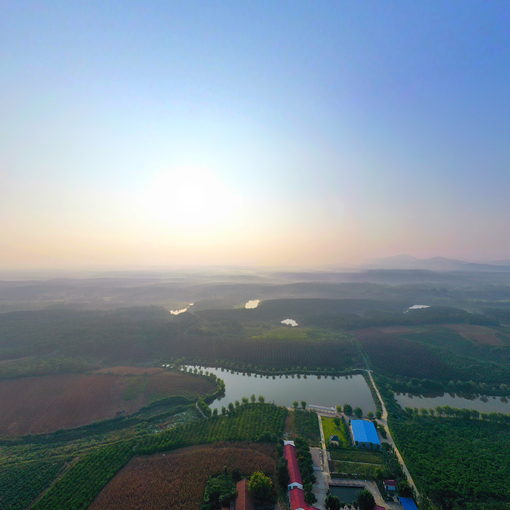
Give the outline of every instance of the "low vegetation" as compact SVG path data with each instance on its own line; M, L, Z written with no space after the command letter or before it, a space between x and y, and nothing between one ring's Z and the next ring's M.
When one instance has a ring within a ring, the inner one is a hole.
M317 414L315 412L303 410L295 409L289 415L288 423L290 427L288 431L291 437L296 437L298 436L307 440L310 445L315 446L320 443L320 432Z
M233 471L237 471L241 475L249 475L255 471L261 471L273 476L275 471L275 449L274 445L255 443L214 443L210 445L194 446L177 450L167 453L133 458L101 492L92 504L89 510L134 510L142 507L147 510L170 507L174 510L187 510L200 507L209 477L223 473L227 469L230 479Z
M478 420L413 416L412 418L393 420L391 427L396 441L416 482L421 493L435 505L444 510L481 510L510 508L510 464L507 460L510 456L510 432L508 425Z
M322 416L321 418L323 431L325 440L327 444L328 448L335 448L330 443L330 438L334 435L338 437L340 443L340 447L344 447L346 448L351 446L351 442L349 430L347 425L344 419L340 418L335 418Z
M64 466L64 461L59 461L27 462L11 465L5 465L0 467L0 508L12 510L22 510L27 508L43 490L47 488Z
M303 487L305 494L305 499L307 503L312 504L316 501L315 495L313 493L313 485L316 481L316 479L313 467L313 462L308 444L303 438L296 438L295 443L297 456L299 467L303 482Z
M147 435L143 438L120 442L97 448L80 458L48 491L35 506L33 510L79 510L87 508L102 488L135 454L146 454L172 450L186 446L223 441L275 441L282 435L287 411L271 404L247 404L235 409L230 415L213 417L196 422L191 425L185 425L157 434Z
M49 433L57 430L77 427L94 422L126 416L145 406L172 395L196 396L213 392L216 384L210 379L177 372L159 371L152 374L149 370L147 374L138 375L90 374L61 374L0 380L0 392L3 396L0 402L0 435L12 436L16 435Z
M195 444L222 441L265 441L270 440L274 441L282 435L287 414L286 409L269 404L245 404L231 411L226 415L214 416L208 419L180 427L154 435L149 436L138 444L136 448L137 453L147 454Z

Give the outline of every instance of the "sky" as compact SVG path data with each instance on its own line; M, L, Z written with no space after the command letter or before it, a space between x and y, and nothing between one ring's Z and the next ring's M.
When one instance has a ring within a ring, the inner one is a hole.
M69 1L0 2L0 269L173 266L180 265L309 266L343 265L403 253L424 257L439 255L474 260L510 259L510 7L508 0L411 1L407 0L265 1Z

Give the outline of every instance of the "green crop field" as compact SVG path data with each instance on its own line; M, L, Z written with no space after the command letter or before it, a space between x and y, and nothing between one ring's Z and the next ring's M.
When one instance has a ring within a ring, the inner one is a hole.
M383 466L380 464L368 464L343 461L331 461L332 466L331 469L334 474L342 476L343 475L366 479L370 479L377 478L383 470Z
M441 509L485 509L499 510L510 507L510 430L507 425L478 420L447 418L416 417L406 420L394 420L391 426L395 439L418 486L419 490Z
M335 418L326 417L322 416L321 419L324 436L326 443L328 443L331 436L336 434L340 440L340 445L343 447L350 447L351 443L350 434L347 425L340 418L340 427L335 422Z
M363 450L355 448L350 449L333 449L330 453L332 460L364 463L383 464L383 454L379 452L373 451Z

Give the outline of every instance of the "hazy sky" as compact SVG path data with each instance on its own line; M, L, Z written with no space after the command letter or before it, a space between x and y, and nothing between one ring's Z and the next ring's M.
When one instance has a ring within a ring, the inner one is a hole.
M169 265L180 264L313 265L351 263L368 258L404 253L420 256L440 255L478 259L510 258L510 1L408 1L202 1L49 1L43 2L3 1L0 6L0 268Z

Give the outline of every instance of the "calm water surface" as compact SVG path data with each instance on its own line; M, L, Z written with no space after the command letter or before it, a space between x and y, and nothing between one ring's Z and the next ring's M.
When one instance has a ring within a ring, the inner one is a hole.
M268 376L256 374L247 374L220 368L202 367L195 367L212 373L225 381L225 396L212 402L209 407L218 409L244 397L250 398L251 394L263 395L266 401L289 407L295 401L304 401L310 404L332 407L348 403L355 407L360 407L364 413L377 411L368 385L362 375L337 376L297 375L284 375Z
M488 413L494 412L510 414L510 402L505 397L482 397L478 396L471 399L447 393L442 396L436 397L429 397L415 396L407 394L397 394L394 395L401 407L420 408L433 409L438 406L449 406L453 408L466 409L473 409L481 412Z
M332 495L337 496L340 500L342 502L350 505L356 501L359 494L363 489L362 487L337 486L330 486L330 491Z

